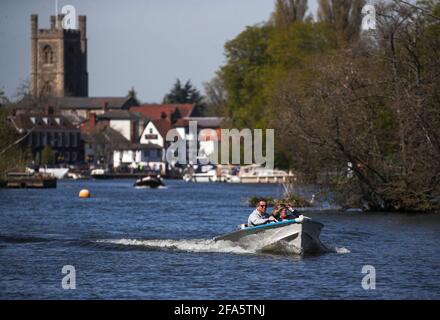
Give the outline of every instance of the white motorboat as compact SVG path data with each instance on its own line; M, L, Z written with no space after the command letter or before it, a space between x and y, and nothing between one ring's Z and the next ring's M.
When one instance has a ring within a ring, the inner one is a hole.
M299 223L298 219L279 221L257 226L245 227L237 231L223 235L215 237L213 241L230 241L245 249L250 249L265 252L280 251L298 254L309 254L325 252L326 248L321 242L319 238L323 224L309 218L305 218Z
M39 168L39 173L43 173L52 175L53 176L57 179L64 179L67 175L69 171L69 168L52 168L43 167Z
M254 164L255 165L243 166L240 168L239 177L241 183L287 183L291 179L295 178L294 174L285 172L285 171L274 169L268 169L258 165Z
M210 164L204 165L199 165L194 165L191 171L187 172L183 177L183 180L187 182L216 182L218 181L217 170L215 165Z

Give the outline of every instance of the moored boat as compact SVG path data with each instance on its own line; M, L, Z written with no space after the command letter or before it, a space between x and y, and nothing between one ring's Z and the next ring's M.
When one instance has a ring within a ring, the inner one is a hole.
M165 186L161 177L159 176L154 176L148 175L150 176L146 176L137 180L136 181L134 184L135 187L142 187L157 188L161 186Z
M5 184L7 188L57 188L57 179L52 175L38 173L24 172L11 172L6 175Z
M240 167L239 177L241 183L286 183L290 180L295 178L294 174L286 172L282 170L272 169L268 169L255 164L254 165L244 166Z

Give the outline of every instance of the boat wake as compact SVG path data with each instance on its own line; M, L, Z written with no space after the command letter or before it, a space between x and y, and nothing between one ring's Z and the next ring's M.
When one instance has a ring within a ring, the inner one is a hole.
M348 249L344 247L334 247L330 248L330 249L332 253L333 252L340 254L345 254L350 253L352 252Z
M231 241L216 241L204 239L192 239L184 240L162 239L147 240L125 239L119 239L117 240L97 240L97 244L109 244L114 245L136 247L154 250L164 250L194 252L209 252L226 253L249 254L254 252L242 248L233 244Z
M284 255L301 254L301 251L297 248L285 242L280 242L273 246L269 246L263 241L256 241L250 246L244 248L230 241L216 241L208 239L186 239L182 240L166 239L151 239L147 240L127 239L106 239L104 240L96 240L95 243L102 245L113 245L125 247L136 248L147 250L165 250L174 251L216 253L250 254L259 254L263 253L268 254L275 254ZM335 247L324 251L321 253L350 253L348 249Z

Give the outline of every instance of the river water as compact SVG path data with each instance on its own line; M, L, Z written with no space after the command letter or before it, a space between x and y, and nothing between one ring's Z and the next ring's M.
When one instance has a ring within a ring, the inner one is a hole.
M440 299L440 215L368 214L357 212L339 212L318 201L317 207L310 210L305 214L325 224L320 239L332 252L311 256L304 256L246 251L230 245L215 243L211 240L214 236L232 231L236 225L245 222L251 210L246 204L247 197L258 195L265 196L279 196L282 192L281 187L276 185L212 184L196 184L173 180L166 181L167 188L154 190L133 188L131 180L116 180L102 181L87 180L83 181L59 181L57 189L35 190L0 189L0 299L255 299ZM65 290L62 286L63 275L62 268L66 265L74 266L76 290ZM89 189L93 197L81 200L77 195L83 187ZM367 275L370 286L366 291L362 284ZM375 272L375 289L370 285Z

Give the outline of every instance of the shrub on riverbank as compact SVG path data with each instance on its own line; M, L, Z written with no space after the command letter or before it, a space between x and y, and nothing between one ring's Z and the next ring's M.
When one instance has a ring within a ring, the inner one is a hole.
M4 106L0 108L0 180L4 178L5 174L12 171L24 171L25 167L26 157L27 152L21 148L21 146L14 143L21 137L17 132L12 126L7 118L9 114L8 108Z

